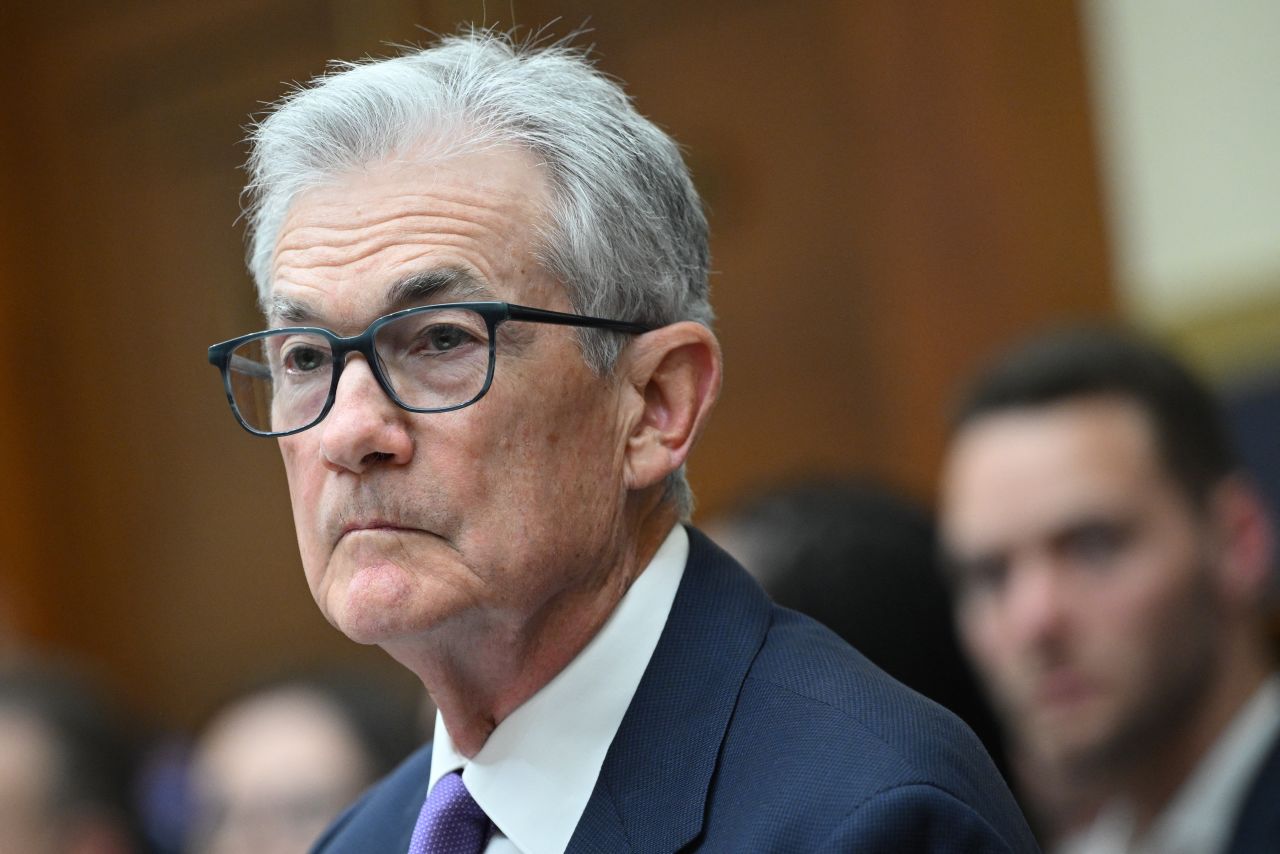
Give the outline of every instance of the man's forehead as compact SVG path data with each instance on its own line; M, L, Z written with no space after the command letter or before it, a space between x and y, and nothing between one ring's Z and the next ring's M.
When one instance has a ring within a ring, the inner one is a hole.
M1137 402L1114 396L1089 396L1036 406L1016 407L980 415L960 429L953 442L950 458L953 467L998 471L1014 476L1057 465L1097 461L1156 462L1156 434L1147 414Z
M373 164L302 191L291 201L277 233L270 276L272 284L263 302L264 313L273 325L299 324L329 318L351 322L417 304L454 300L505 298L526 302L519 290L537 263L546 188L545 176L527 151L497 147L443 158L411 154Z
M1139 407L1120 400L1097 402L1090 400L1024 410L1008 410L980 417L961 430L952 448L943 485L943 523L951 544L979 546L977 542L1050 536L1086 518L1128 512L1129 505L1151 488L1161 472L1149 424Z

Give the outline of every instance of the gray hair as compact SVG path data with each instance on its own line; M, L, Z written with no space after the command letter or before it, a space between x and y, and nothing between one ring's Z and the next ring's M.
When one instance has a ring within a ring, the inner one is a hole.
M430 145L436 156L506 144L528 150L538 157L550 182L551 202L539 230L538 261L564 285L575 312L661 325L686 319L710 325L708 228L701 204L676 142L637 112L620 85L595 68L584 52L560 43L546 45L518 44L508 35L483 30L443 38L437 45L384 60L332 64L330 71L287 95L250 132L249 182L246 188L250 267L263 306L270 297L272 261L282 222L297 194L365 166ZM619 333L583 329L577 331L586 363L601 376L611 371L626 340ZM668 478L667 496L686 518L693 506L683 467Z

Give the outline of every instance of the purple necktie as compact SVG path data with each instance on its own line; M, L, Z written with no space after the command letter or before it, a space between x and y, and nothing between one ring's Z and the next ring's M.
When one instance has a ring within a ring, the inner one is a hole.
M408 854L480 854L488 840L491 824L487 816L468 791L458 770L440 778L430 791L420 813L411 838Z

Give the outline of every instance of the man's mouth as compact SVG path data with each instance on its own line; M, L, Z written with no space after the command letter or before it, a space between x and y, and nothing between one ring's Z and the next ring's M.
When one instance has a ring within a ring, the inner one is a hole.
M1045 710L1059 712L1070 710L1086 702L1096 694L1096 686L1080 672L1069 669L1060 669L1047 674L1038 680L1034 695L1036 705Z
M358 534L364 532L392 532L417 530L392 521L377 519L362 521L353 521L343 526L338 538L340 540L351 534Z

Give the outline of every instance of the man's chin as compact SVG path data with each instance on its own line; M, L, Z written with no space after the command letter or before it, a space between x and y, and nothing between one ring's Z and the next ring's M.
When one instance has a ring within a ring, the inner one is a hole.
M345 614L329 617L329 622L348 639L362 645L378 645L385 642L396 634L388 622L377 623L362 619L352 618Z
M352 570L329 592L325 612L329 622L350 639L360 644L379 644L396 639L420 629L416 624L424 617L415 606L415 586L407 573L395 564L379 563Z
M1029 735L1028 742L1041 761L1071 774L1088 775L1109 764L1113 750L1113 728L1102 721L1091 719L1065 721L1059 718L1049 722L1041 721L1037 733Z

